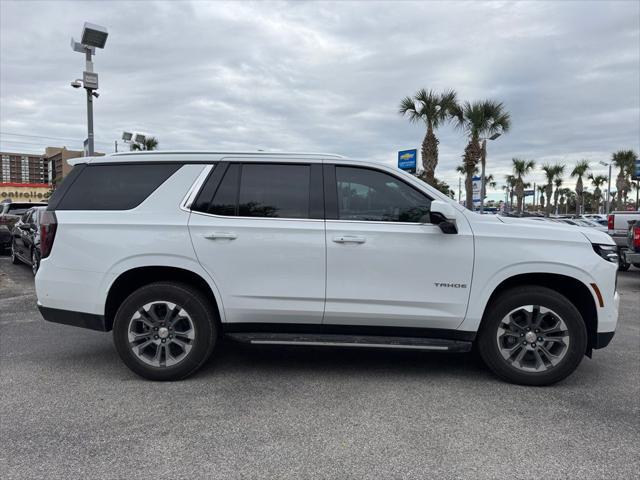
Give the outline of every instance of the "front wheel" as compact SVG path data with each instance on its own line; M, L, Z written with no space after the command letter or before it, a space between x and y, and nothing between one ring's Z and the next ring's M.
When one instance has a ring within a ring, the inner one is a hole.
M37 272L38 271L40 262L40 258L36 249L34 248L31 253L31 266L33 275L36 276Z
M215 346L217 336L216 315L209 300L199 291L185 284L169 282L157 282L142 287L132 293L122 304L116 314L113 327L113 335L116 348L122 360L129 368L142 377L153 380L179 380L192 374L209 358Z
M498 376L512 383L539 386L553 384L565 378L577 368L585 353L587 344L587 331L583 320L578 310L566 297L548 288L532 286L514 288L505 292L491 304L484 316L478 340L478 348L481 356L489 368Z

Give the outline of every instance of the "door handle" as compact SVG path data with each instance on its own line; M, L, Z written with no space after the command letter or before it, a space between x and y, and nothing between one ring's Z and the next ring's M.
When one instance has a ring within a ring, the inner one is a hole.
M224 239L233 240L237 238L237 234L233 233L221 232L215 232L213 233L205 236L206 239L214 240L219 239Z
M364 237L358 236L338 236L333 238L333 241L337 243L355 243L360 244L365 243L366 239Z

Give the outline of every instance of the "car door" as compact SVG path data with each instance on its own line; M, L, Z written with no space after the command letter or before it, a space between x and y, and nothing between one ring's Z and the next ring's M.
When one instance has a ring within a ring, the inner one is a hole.
M322 193L322 164L282 162L272 162L221 162L214 169L194 202L189 222L189 230L198 260L210 275L221 293L227 323L290 323L321 324L324 309L326 261Z
M31 258L26 252L27 245L25 241L28 234L29 224L32 213L32 210L27 210L19 219L15 224L13 229L14 245L14 249L18 256L25 258Z
M458 234L444 234L439 227L430 223L428 213L431 200L426 194L387 170L349 165L325 165L325 177L327 260L327 291L324 324L445 329L457 328L464 318L468 302L473 262L473 236L465 220L458 222Z

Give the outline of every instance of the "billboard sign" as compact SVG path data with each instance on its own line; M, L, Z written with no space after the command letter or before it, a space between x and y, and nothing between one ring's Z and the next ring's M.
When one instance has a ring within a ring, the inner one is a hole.
M481 177L479 176L474 176L473 178L472 176L473 196L473 203L476 204L480 204L481 196Z
M417 149L409 149L411 150L398 151L398 168L407 171L411 172L415 172L417 167Z
M524 195L525 197L530 196L534 196L535 192L535 190L533 189L527 189L529 190L524 190Z

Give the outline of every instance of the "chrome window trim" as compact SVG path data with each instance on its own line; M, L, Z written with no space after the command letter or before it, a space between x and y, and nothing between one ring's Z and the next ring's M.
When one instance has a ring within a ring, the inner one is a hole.
M205 165L203 169L196 179L183 199L180 205L180 209L191 213L191 207L195 198L199 192L214 166L213 164Z

